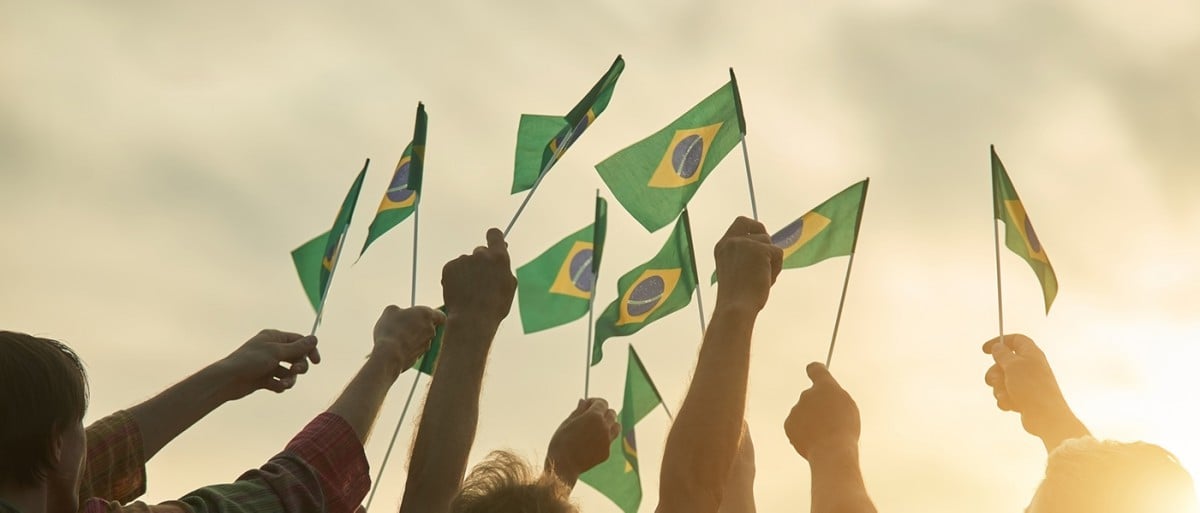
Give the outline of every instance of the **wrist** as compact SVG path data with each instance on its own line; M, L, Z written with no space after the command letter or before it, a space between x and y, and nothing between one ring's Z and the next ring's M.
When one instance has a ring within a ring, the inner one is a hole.
M736 319L755 320L761 308L756 302L740 299L731 299L718 296L714 309L713 315L714 319L718 314Z
M205 367L195 374L194 378L203 382L205 388L210 391L216 401L220 404L238 399L249 394L253 390L246 390L246 386L238 380L232 364L227 357Z
M857 465L858 457L858 443L856 438L847 436L828 439L814 444L809 449L806 458L813 467L821 465L843 464L847 462L853 462Z
M369 356L364 368L368 367L373 368L378 370L394 381L403 372L411 365L406 366L400 357L378 347L376 347Z

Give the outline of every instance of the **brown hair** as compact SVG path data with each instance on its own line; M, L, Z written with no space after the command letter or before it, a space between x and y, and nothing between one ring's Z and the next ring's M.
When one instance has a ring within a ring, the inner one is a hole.
M467 477L462 488L451 504L451 513L578 513L577 507L569 501L570 489L550 472L534 477L534 472L522 458L506 451L493 451L486 460L475 466Z
M89 401L86 375L82 362L70 348L60 342L19 333L0 330L0 420L0 478L0 484L20 486L35 486L44 480L54 461L54 438L71 424L81 422Z

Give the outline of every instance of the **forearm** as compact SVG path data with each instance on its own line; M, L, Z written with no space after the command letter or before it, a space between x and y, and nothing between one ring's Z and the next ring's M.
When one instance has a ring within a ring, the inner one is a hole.
M341 417L352 427L360 442L365 443L369 436L376 419L389 390L404 369L393 358L372 354L367 361L327 411Z
M740 454L733 463L726 481L722 500L719 509L719 513L756 513L753 487L756 470L751 453L747 458ZM743 448L739 450L747 450Z
M227 374L220 369L217 363L205 368L148 400L127 410L139 428L142 437L144 457L147 461L172 440L229 399L228 388L230 384Z
M756 312L721 305L719 301L701 348L695 373L685 400L674 422L666 443L660 481L660 511L679 510L684 503L690 505L689 510L699 507L706 511L716 511L736 452L744 415L750 344Z
M1054 421L1050 422L1036 434L1042 441L1048 454L1052 452L1060 445L1067 440L1091 435L1088 429L1068 408L1063 415Z
M811 513L876 513L875 509L867 494L859 465L857 443L848 442L821 448L814 448L808 457L811 470Z
M573 489L577 483L580 474L576 472L563 469L556 465L548 456L543 465L544 473L552 475L564 484L570 489Z
M490 345L498 327L498 322L468 317L457 317L452 313L446 325L443 344L437 368L431 384L412 450L408 477L400 512L440 513L445 511L461 485L466 469L467 461L476 433L481 386Z

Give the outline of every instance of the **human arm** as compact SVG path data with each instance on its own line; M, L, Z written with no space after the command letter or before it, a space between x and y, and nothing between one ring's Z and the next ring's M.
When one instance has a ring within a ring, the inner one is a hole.
M580 475L607 460L610 454L610 444L619 435L620 427L616 420L616 412L609 408L607 401L597 398L581 399L575 410L562 422L553 435L548 447L543 471L552 474L570 488L574 487Z
M1032 340L1022 334L1005 335L1003 344L998 336L984 344L984 352L992 355L994 363L985 374L985 382L991 387L1000 410L1020 412L1022 424L1027 432L1041 439L1049 454L1065 440L1091 435L1089 431L1068 406L1045 355Z
M400 508L401 513L441 513L447 511L462 482L477 426L480 392L488 355L500 322L508 315L516 288L516 278L512 275L506 244L500 231L492 228L487 235L488 247L479 247L470 255L462 255L443 267L442 283L447 317L441 350L414 440L406 486Z
M660 500L657 511L668 513L681 512L714 513L718 510L727 477L737 451L744 415L751 339L754 323L760 310L765 306L770 289L781 267L782 251L772 245L763 225L741 216L732 225L716 247L717 272L721 281L712 319L705 333L691 385L667 438L660 478Z
M809 462L811 471L811 513L876 513L875 509L866 491L859 464L858 444L861 428L859 411L854 401L821 363L812 363L806 369L814 385L802 393L785 422L785 432L796 451Z
M722 501L719 508L719 513L756 513L753 485L756 472L754 448L747 423L743 422L742 436L738 448L738 452L726 482Z
M315 364L320 361L316 337L272 330L262 330L227 357L208 366L150 399L127 410L141 434L144 460L148 460L172 440L222 404L245 396L259 389L266 389L280 393L294 386L297 375L307 372L310 361Z

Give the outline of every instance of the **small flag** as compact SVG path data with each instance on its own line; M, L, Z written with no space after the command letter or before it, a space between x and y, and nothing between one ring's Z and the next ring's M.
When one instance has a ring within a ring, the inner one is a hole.
M1057 293L1058 285L1056 276L1044 248L1041 243L1006 171L993 146L991 151L994 209L994 218L1005 223L1005 243L1008 248L1026 261L1036 274L1042 287L1046 312L1048 312Z
M596 165L597 170L616 198L641 225L652 232L666 226L678 216L712 170L739 141L741 132L735 90L732 83L727 83L672 123L654 134L620 151Z
M511 194L530 189L541 174L548 171L606 108L611 99L616 83L624 68L623 57L618 56L607 72L566 116L522 115L518 131L513 180Z
M606 203L603 198L597 197L594 223L568 236L534 259L517 270L519 306L524 333L531 333L551 328L574 321L587 313L594 290L603 244L606 221Z
M616 336L626 336L637 332L645 325L687 306L697 285L696 272L692 262L690 238L687 228L686 218L681 216L665 245L651 260L623 275L618 281L619 298L609 305L597 320L591 365L599 363L603 356L603 344L606 339Z
M626 513L636 513L641 501L642 495L635 430L635 425L663 402L659 393L631 345L629 349L629 354L623 406L619 416L622 433L610 446L610 456L606 461L581 475L580 480L590 485L611 500Z
M432 376L437 367L439 359L445 327L445 322L441 325L437 326L429 348L425 354L415 362L412 368L428 375ZM445 314L447 313L445 306L440 306L436 309Z
M363 254L371 243L392 228L405 220L416 210L419 199L423 174L427 119L423 104L418 103L415 127L412 141L405 149L394 171L392 179L384 195L375 217L369 227L367 237L360 254Z
M771 236L772 243L783 250L782 269L806 267L830 258L850 255L855 249L869 183L867 179L848 187L781 229ZM717 277L714 272L711 282L716 283Z
M307 242L292 252L292 257L304 289L314 309L320 314L322 299L328 288L332 273L340 256L345 237L349 227L369 162L367 159L340 207L332 228L328 231Z

